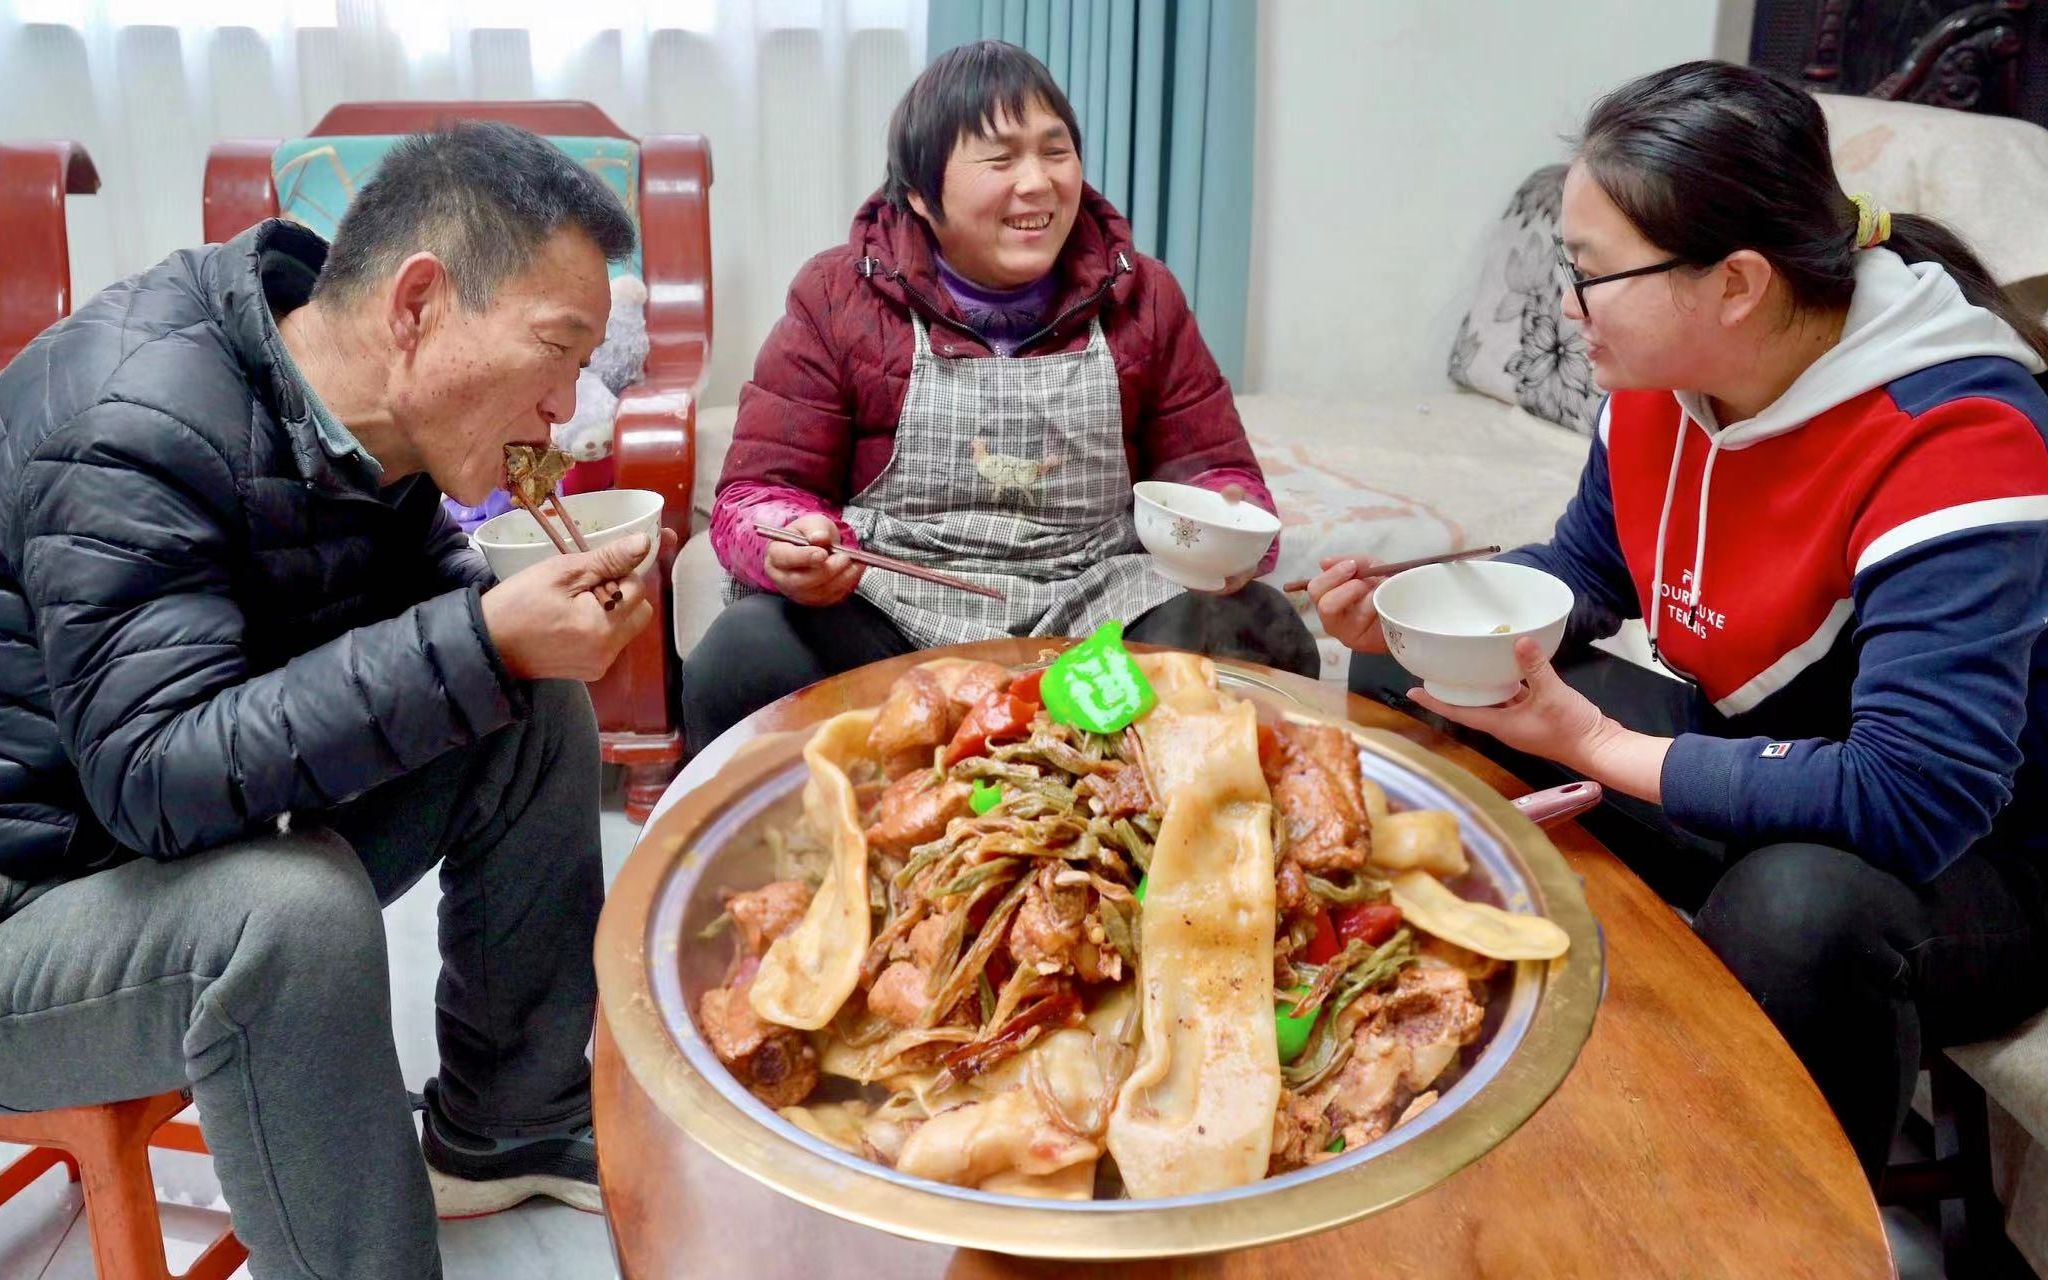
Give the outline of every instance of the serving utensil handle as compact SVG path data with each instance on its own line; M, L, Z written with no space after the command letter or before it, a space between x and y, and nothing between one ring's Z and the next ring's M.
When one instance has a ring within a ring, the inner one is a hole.
M1602 785L1589 781L1578 781L1530 793L1510 802L1532 821L1540 825L1547 825L1577 816L1598 806L1604 797Z

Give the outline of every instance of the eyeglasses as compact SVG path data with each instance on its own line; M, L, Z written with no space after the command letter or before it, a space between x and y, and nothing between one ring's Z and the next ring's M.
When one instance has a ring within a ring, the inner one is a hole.
M1593 277L1582 276L1561 243L1555 246L1557 268L1561 286L1570 289L1576 298L1581 315L1589 314L1585 290L1595 285L1636 277L1667 272L1685 264L1685 258L1674 258L1655 264Z

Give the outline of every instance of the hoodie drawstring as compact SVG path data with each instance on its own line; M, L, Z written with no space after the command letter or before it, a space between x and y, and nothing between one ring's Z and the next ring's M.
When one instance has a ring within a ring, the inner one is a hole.
M1705 460L1698 495L1698 520L1695 557L1691 580L1691 595L1687 621L1688 628L1695 625L1704 590L1703 578L1708 526L1709 500L1713 472L1726 432L1711 433L1709 450Z
M1692 418L1683 415L1675 438L1655 546L1648 635L1651 654L1656 661L1663 663L1658 643L1664 606L1662 592L1669 523L1687 435L1692 426ZM1695 624L1702 594L1711 476L1722 445L1722 433L1710 433L1710 444L1700 483L1698 499L1699 506L1694 565L1690 577L1691 586L1685 619L1688 628Z
M1687 420L1681 416L1679 429L1676 433L1665 493L1661 510L1653 559L1653 573L1648 630L1649 647L1653 658L1661 662L1658 649L1661 618L1663 613L1662 588L1669 518L1682 458Z

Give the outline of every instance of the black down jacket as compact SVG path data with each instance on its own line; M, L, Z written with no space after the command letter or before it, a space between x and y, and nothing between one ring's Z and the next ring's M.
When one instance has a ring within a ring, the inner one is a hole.
M0 876L23 880L75 874L133 855L175 859L351 797L510 722L528 706L523 687L504 670L483 628L479 596L491 575L444 512L430 479L418 475L381 488L370 467L326 454L287 366L273 317L304 301L327 248L313 232L271 220L222 245L181 252L106 291L42 335L0 373Z

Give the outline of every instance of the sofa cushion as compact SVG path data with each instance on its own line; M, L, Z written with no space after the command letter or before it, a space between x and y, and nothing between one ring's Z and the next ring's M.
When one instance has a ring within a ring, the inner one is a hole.
M692 529L707 527L717 484L732 443L737 409L735 405L699 405L696 418L696 464Z
M1547 537L1574 489L1590 442L1557 430L1526 412L1469 393L1442 392L1364 402L1322 401L1275 395L1241 395L1237 403L1282 515L1285 530L1275 580L1304 577L1327 555L1363 553L1388 561L1490 542L1510 546Z
M1574 489L1588 449L1587 439L1569 434L1519 409L1470 393L1447 392L1365 402L1329 402L1274 395L1239 396L1239 409L1284 521L1279 562L1267 581L1276 586L1315 575L1325 557L1360 554L1385 563L1490 543L1508 547L1547 538ZM1342 680L1350 655L1325 632L1305 594L1295 601L1323 653L1325 679Z
M1602 394L1594 382L1581 334L1561 310L1556 247L1565 166L1553 165L1538 170L1522 183L1486 242L1478 287L1453 345L1447 368L1450 381L1582 434L1592 432Z
M2007 1234L2036 1270L2048 1275L2048 1062L2048 1012L2028 1020L2002 1038L1951 1048L1947 1054L1986 1092L1995 1183L2000 1200L2008 1206Z
M399 140L398 135L348 135L294 139L281 145L273 155L272 174L281 216L306 226L331 241L350 200L373 176L390 147ZM603 180L617 194L637 227L639 220L639 148L636 142L618 137L551 137L550 141ZM641 253L637 243L630 257L610 266L612 275L641 275Z
M2036 314L2048 314L2048 232L2037 212L2048 203L2048 130L2030 121L1844 95L1820 94L1836 170L1845 191L1869 193L1892 211L1924 214L1946 223L1977 250L2000 283L2018 285L2023 305ZM1479 282L1452 348L1447 371L1452 382L1576 430L1590 432L1600 399L1576 324L1563 317L1553 260L1565 166L1550 164L1525 179L1484 245Z
M1949 1049L1949 1056L2038 1140L2048 1142L2048 1012L2034 1017L2002 1038Z
M2048 204L2048 129L2027 120L1845 95L1823 94L1816 96L1829 123L1831 153L1844 191L1866 192L1894 212L1912 212L1938 219L1967 240L2001 284L2048 275L2048 233L2039 212Z

